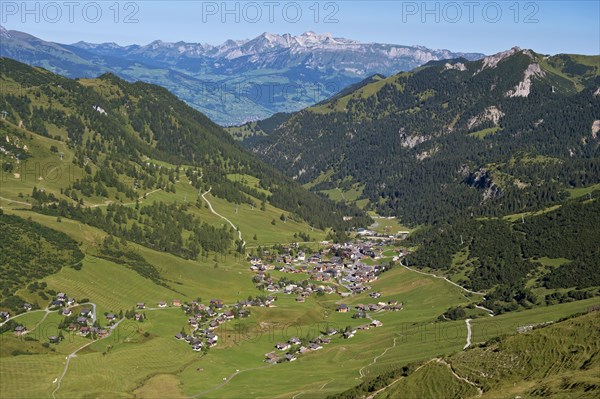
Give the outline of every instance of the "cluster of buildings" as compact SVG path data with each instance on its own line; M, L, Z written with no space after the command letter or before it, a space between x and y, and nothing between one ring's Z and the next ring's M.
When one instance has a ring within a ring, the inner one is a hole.
M370 230L362 228L358 228L357 231L357 235L365 239L374 240L382 240L387 243L391 243L395 241L403 240L407 238L409 234L409 231L399 231L395 234L384 233L380 233Z
M285 342L280 342L275 345L276 350L265 354L265 362L270 363L292 362L296 360L300 355L316 351L323 349L324 345L329 345L332 341L332 337L337 336L343 339L348 339L353 338L358 331L383 326L383 323L377 320L372 320L371 323L359 326L355 328L349 327L340 331L334 328L329 328L320 336L309 341L303 340L297 337L293 337Z
M403 304L395 300L391 300L387 302L382 302L367 304L357 304L355 307L359 315L362 311L363 314L368 311L372 312L389 311L398 311L403 309ZM341 312L348 312L349 308L347 305L341 304L336 311Z
M379 244L368 243L357 243L335 244L317 253L308 255L300 250L294 258L290 252L275 256L269 256L265 252L265 262L262 258L254 256L250 260L250 269L256 273L253 280L257 287L273 293L293 294L298 295L297 302L304 302L304 298L313 293L321 293L325 294L338 293L343 296L362 293L371 289L369 284L377 280L379 274L387 269L385 265L369 265L362 260L367 259L379 259L382 255ZM268 271L275 270L283 273L307 275L307 280L292 283L286 279L275 281ZM340 286L346 288L340 290Z
M297 360L298 355L323 349L323 345L331 344L331 339L320 336L307 342L306 342L294 336L287 341L278 343L274 346L276 350L265 354L265 362L272 363L291 362Z
M49 307L50 309L68 306L72 306L76 305L76 301L73 297L68 297L66 294L61 292L57 294L56 298L54 298Z
M78 314L75 315L71 308L66 308L61 311L61 315L67 317L68 324L65 328L70 332L74 332L86 337L95 335L100 338L107 336L109 334L108 330L101 327L96 323L95 316L92 310L93 309L85 308L80 309ZM75 320L71 320L74 316Z
M218 336L214 331L221 325L236 318L244 318L249 316L250 312L247 308L254 306L270 306L275 299L273 296L269 298L258 298L250 300L240 301L231 306L225 305L221 299L212 299L209 305L205 305L196 301L189 303L183 304L178 300L173 300L171 305L181 307L188 316L188 324L192 333L187 334L183 331L177 333L173 338L184 341L191 345L192 350L197 351L201 351L206 347L208 348L216 346L218 342Z
M262 257L251 257L250 262L250 269L255 272L253 280L257 287L272 293L279 293L296 296L296 302L304 302L306 297L314 293L337 293L343 297L361 293L372 289L369 284L377 280L379 274L387 269L387 265L373 265L365 259L379 259L383 255L379 244L358 243L335 244L317 253L308 255L300 251L294 257L289 253L270 257L266 251ZM329 344L334 336L344 339L352 339L357 332L382 326L383 323L368 316L366 312L399 311L404 306L395 299L384 302L354 305L356 312L353 318L370 318L369 323L354 327L349 327L341 331L331 328L318 337L307 341L294 337L285 342L280 342L275 345L275 350L265 354L265 363L293 362L301 354L322 349L324 345ZM275 280L269 272L273 270L283 273L307 275L306 280L294 281L285 277ZM347 314L351 309L347 304L340 304L335 311ZM370 292L369 297L376 299L381 297L381 292Z

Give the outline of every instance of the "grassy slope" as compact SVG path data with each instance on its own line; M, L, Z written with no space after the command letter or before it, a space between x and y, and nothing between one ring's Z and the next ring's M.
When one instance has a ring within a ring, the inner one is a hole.
M130 397L132 392L139 392L142 397L164 378L167 384L188 395L214 388L237 369L244 370L263 366L262 357L278 341L293 335L316 335L326 322L342 327L367 322L350 319L353 312L342 314L333 312L340 297L311 298L304 304L297 304L292 297L281 297L275 309L253 309L253 316L240 324L247 327L244 335L231 324L219 333L221 344L204 359L171 337L185 325L186 316L177 309L148 312L149 320L142 324L135 323L123 324L115 336L87 347L72 362L58 397ZM348 388L361 381L361 375L374 375L397 365L453 352L463 347L466 334L464 321L431 324L447 307L470 303L471 299L447 283L403 269L395 269L383 275L372 286L383 293L383 299L397 299L404 302L406 308L402 312L372 315L384 323L384 327L359 333L352 340L335 342L321 351L303 356L297 362L241 373L232 382L203 396L210 397L238 397L243 394L258 397L289 397L300 393L312 397L322 397ZM65 218L58 224L55 218L19 210L25 206L1 201L6 211L25 217L32 215L37 222L64 232L81 242L88 256L81 271L67 268L45 279L50 288L78 297L88 297L97 304L100 321L105 311L131 308L139 300L151 305L160 300L220 297L229 303L259 293L252 285L247 263L231 256L192 262L137 246L132 246L158 269L174 291L157 285L120 265L93 257L96 246L107 233ZM77 336L46 351L41 345L49 335L54 335L60 316L52 314L41 323L42 312L24 315L20 320L31 329L36 328L31 336L39 340L25 343L8 333L2 335L0 370L2 397L49 397L53 387L52 382L64 368L64 356L87 341ZM279 220L282 211L267 205L266 211L252 210L246 205L240 206L236 214L234 205L208 195L214 209L239 226L249 245L292 241L293 232L303 231L320 240L325 233L311 230L306 224L284 223ZM517 325L554 320L584 309L598 300L588 300L472 321L475 343L500 334L512 334ZM43 184L48 191L57 193L63 184L60 180L39 180L33 174L24 179L8 176L2 182L2 195L14 200L29 201L18 197L18 192L30 193L33 186ZM144 201L158 199L168 202L195 201L198 195L183 176L175 194L158 191ZM49 146L61 142L33 135L31 154L46 166L58 157L49 153ZM210 223L219 225L224 222L204 207L191 211ZM349 305L374 302L364 294L346 301ZM38 354L26 356L10 356L13 349L28 350ZM94 377L93 369L107 371L100 379ZM106 386L118 386L121 392L108 392ZM253 243L252 234L258 234L258 240Z
M91 395L99 397L118 397L124 394L104 391L103 386L117 384L125 392L146 392L157 382L148 379L157 374L168 374L171 386L180 386L183 393L190 395L214 388L237 369L244 370L263 366L263 354L271 350L275 343L293 335L315 335L329 322L341 327L360 324L364 321L351 320L351 313L341 314L334 311L339 297L310 298L305 304L296 304L292 296L281 296L274 309L254 309L251 318L242 322L246 330L227 325L218 334L222 342L203 360L184 344L173 339L172 335L185 325L185 315L177 309L148 312L149 320L142 324L132 323L119 329L120 335L96 343L78 355L72 363L61 389L62 395L80 397ZM401 312L372 315L384 323L384 327L359 333L352 340L342 341L338 339L321 351L303 356L297 362L241 373L229 383L205 397L239 397L241 393L259 397L289 397L303 391L312 397L321 397L349 388L362 380L358 370L364 367L361 375L374 375L397 365L459 350L464 344L466 329L463 322L429 324L449 306L468 303L470 299L445 282L399 268L385 274L372 286L383 293L383 300L398 299L404 302L406 308ZM64 290L77 296L86 294L99 305L99 313L119 307L128 308L141 299L150 304L157 300L184 299L200 296L205 300L217 295L228 301L258 293L251 285L245 262L223 261L217 270L207 264L184 261L172 256L140 248L140 252L151 262L159 267L164 277L181 282L172 286L186 295L179 295L159 286L118 265L88 257L81 271L66 269L47 279L50 287ZM3 385L4 396L25 396L46 397L50 389L50 383L60 372L64 354L79 344L75 342L56 346L57 352L28 356L2 356L1 366L2 376L10 376L15 383ZM588 300L489 318L476 319L473 323L475 342L503 333L513 333L516 325L553 320L584 308L593 302ZM92 239L102 233L84 225L81 232L76 223L65 220L60 224L48 217L38 217L40 223L53 225L60 230ZM31 365L27 360L36 358L38 383L24 385ZM99 384L88 372L99 367L109 371ZM363 295L345 301L349 304L368 303L373 300ZM28 328L40 321L38 316L29 313ZM374 358L386 351L384 355L372 364ZM47 323L58 322L56 318L48 318ZM109 345L113 345L108 354L103 355ZM143 337L142 332L149 332L149 338ZM9 332L2 339L12 339ZM223 281L227 281L227 289L223 289ZM147 380L150 387L143 386Z
M600 320L597 313L590 313L585 315L527 333L508 337L496 343L492 343L454 354L445 360L452 368L434 361L428 363L407 377L399 380L376 397L380 399L398 397L408 398L469 397L477 397L477 391L474 386L456 376L463 378L483 389L483 398L547 397L568 398L596 398L600 389L600 378L597 373L600 362L598 355L600 348L599 340ZM452 375L451 369L458 375Z
M493 128L488 128L477 131L469 134L469 136L475 137L481 139L485 138L488 135L494 134L501 130L501 128L497 127L491 127Z
M224 216L233 222L238 227L249 246L280 243L299 241L293 237L294 233L303 232L310 235L313 241L319 241L325 238L325 232L317 229L313 229L305 223L300 223L289 219L285 222L280 220L281 213L287 215L289 214L268 204L265 211L261 211L259 207L253 207L247 204L243 204L238 206L231 204L226 201L209 194L205 197L209 200L216 212ZM275 226L271 223L275 219ZM256 234L257 240L253 239Z
M429 324L448 307L467 303L471 300L456 288L444 282L403 269L395 269L381 276L372 286L383 293L382 300L397 299L403 301L406 307L402 312L373 315L386 325L382 328L360 333L353 339L334 344L319 352L305 356L292 364L242 373L229 384L215 391L215 397L239 397L241 387L248 383L257 397L269 397L273 394L284 396L306 391L311 395L322 396L345 389L360 381L358 370L388 349L384 356L363 370L363 375L374 375L397 365L458 350L464 345L466 330L463 322ZM150 315L150 321L141 327L157 338L148 342L126 343L117 341L113 346L128 345L126 354L149 357L149 362L165 362L165 368L140 370L130 375L131 383L122 385L128 390L133 390L155 373L173 372L179 380L185 393L192 394L214 387L236 370L263 366L262 357L276 342L292 335L316 334L323 322L334 323L340 327L362 323L351 318L351 313L343 314L333 312L340 297L327 296L317 300L312 298L305 304L296 304L291 296L281 297L276 309L255 309L250 320L246 339L242 340L237 330L219 334L226 342L212 351L206 359L188 358L188 348L181 355L185 362L176 363L165 351L173 347L171 335L185 325L185 316L176 309ZM81 271L66 269L46 279L51 288L64 290L73 295L91 297L99 306L99 312L129 308L138 301L155 302L161 300L221 297L229 302L258 292L252 287L246 263L230 257L214 268L212 258L205 262L191 262L141 247L134 247L158 268L178 294L159 286L118 265L88 256ZM586 308L594 301L589 300L473 321L474 342L483 341L499 334L512 333L517 326L533 322L549 321ZM104 236L102 231L65 219L59 224L52 217L36 215L36 221L72 235L87 243L88 254L93 254L94 247L89 245ZM73 367L65 381L64 390L73 394L85 389L76 382L69 383L71 376L79 377L79 368ZM92 352L77 356L81 359L87 356L102 363L117 370L113 379L121 381L118 375L120 367ZM365 294L345 301L350 304L373 302ZM3 358L3 366L14 368L13 358ZM98 343L98 353L104 351L106 343ZM37 315L24 316L33 319L30 324L38 323ZM202 379L198 379L198 367L203 368ZM14 211L25 218L30 212ZM306 384L289 384L292 379ZM53 355L45 354L36 357L47 358ZM227 281L227 289L223 289L223 281ZM124 361L124 367L134 365Z
M432 362L425 365L410 378L402 379L395 384L389 389L377 396L378 399L391 399L400 397L403 399L446 398L464 398L476 396L477 391L474 387L455 378L449 370L447 366L436 362Z
M63 142L35 134L31 132L26 132L30 158L27 162L17 166L13 173L0 172L1 197L8 199L0 199L0 206L14 208L24 207L23 204L11 202L11 200L27 203L34 203L30 195L34 186L63 199L60 190L86 175L83 170L72 163L73 153ZM288 220L285 224L279 219L282 214L289 215L289 213L267 203L265 212L257 208L253 210L246 204L239 206L238 214L235 212L236 206L224 200L208 195L209 200L217 212L231 220L242 232L244 238L249 245L281 243L297 241L292 234L302 232L307 233L316 240L322 240L325 236L325 232L312 229L307 223ZM175 184L176 193L160 191L153 192L145 199L139 200L142 204L154 201L194 203L200 194L190 185L186 176L182 172L180 181ZM191 212L199 216L209 224L222 225L224 220L213 214L206 208L193 208ZM85 205L105 205L108 200L104 198L85 198ZM248 180L248 186L254 188L258 180L254 177L246 175L242 176ZM59 155L50 152L51 145L57 146L64 155L62 162ZM176 165L148 160L167 168L174 169ZM121 182L128 182L133 185L132 178L120 175ZM2 121L4 129L17 128ZM230 175L229 178L234 181L240 179L241 175ZM122 203L134 204L129 200L123 200ZM273 218L276 222L276 227L271 224ZM257 240L252 239L257 234ZM255 199L255 203L261 203Z

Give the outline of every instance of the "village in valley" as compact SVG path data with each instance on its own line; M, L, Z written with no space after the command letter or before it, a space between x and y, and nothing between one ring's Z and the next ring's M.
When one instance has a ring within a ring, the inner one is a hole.
M261 254L250 258L250 268L255 274L253 281L259 290L264 290L272 294L295 295L295 302L304 303L309 296L314 295L318 296L336 294L342 298L337 304L335 311L339 313L350 313L352 309L343 302L344 298L372 290L369 284L376 281L379 275L393 267L393 263L406 254L403 250L398 251L392 262L377 264L383 257L383 244L379 238L379 244L358 239L352 243L330 245L323 241L324 249L308 254L296 245L278 247L280 253L274 254L265 249ZM291 336L287 341L278 343L273 347L277 350L265 353L265 361L271 363L296 360L298 355L322 349L324 345L331 344L332 338L349 339L359 332L382 326L382 322L371 317L367 312L399 311L403 309L403 304L396 299L385 302L375 301L381 296L381 292L369 292L369 298L373 298L373 303L356 305L350 320L368 319L369 321L353 327L349 325L343 328L328 327L317 336L309 340ZM303 276L301 280L286 278L286 274ZM272 277L272 272L284 275L279 278Z
M143 302L137 302L132 309L107 312L102 316L96 315L96 305L87 298L78 301L62 292L57 293L45 309L46 313L57 312L63 318L58 327L58 334L47 337L47 344L59 344L69 333L95 340L108 337L121 321L126 320L142 323L146 320L148 312L177 308L181 309L187 318L187 327L173 333L173 338L189 345L192 351L206 353L218 344L221 326L236 319L243 319L250 316L252 307L274 308L279 295L295 296L295 302L301 305L311 296L336 295L340 297L332 311L342 314L348 314L348 325L344 327L329 322L315 337L287 337L284 341L275 343L265 355L264 362L271 363L290 362L309 352L316 351L333 342L354 338L356 333L383 326L382 322L370 316L382 312L403 310L403 303L398 300L378 301L382 292L372 291L371 283L377 280L379 275L390 269L406 254L405 250L395 249L396 254L391 259L383 256L383 246L391 243L388 237L378 237L378 242L362 239L368 231L362 230L355 241L342 244L319 243L318 251L296 244L259 248L248 257L249 267L253 274L252 281L257 289L264 294L227 304L221 299L211 299L204 305L201 298L186 303L178 299L156 301L156 305L148 306ZM372 302L350 306L343 302L347 297L367 292ZM25 326L12 322L12 328L16 336L23 337L29 332ZM0 317L0 327L12 320L9 312L1 312ZM32 310L32 305L25 303L22 309L26 312Z

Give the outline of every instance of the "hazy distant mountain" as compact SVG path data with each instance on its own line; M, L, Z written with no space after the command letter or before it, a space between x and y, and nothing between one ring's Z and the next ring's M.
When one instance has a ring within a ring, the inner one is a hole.
M181 68L191 72L199 72L203 66L209 66L219 73L235 73L258 69L276 69L301 67L323 71L340 71L352 76L364 77L374 73L388 74L417 67L429 61L434 60L462 57L469 59L480 59L482 54L455 53L448 50L433 50L420 46L403 46L373 43L366 44L343 38L335 38L329 33L320 35L310 31L298 36L265 33L251 40L229 41L217 46L205 44L180 42L172 43L156 41L144 46L135 45L122 47L113 43L95 44L79 42L72 45L97 54L119 57L161 65Z
M296 36L265 33L251 40L229 40L218 46L196 43L167 43L158 40L146 45L121 46L115 43L94 44L81 41L70 45L47 42L24 32L1 30L0 56L8 57L36 66L40 66L69 77L95 77L105 72L112 72L127 80L140 80L164 86L220 124L233 124L264 118L278 112L292 112L324 100L346 87L376 73L387 75L412 69L433 60L449 59L461 57L471 60L482 58L482 54L453 52L446 50L432 50L424 47L360 42L311 32Z

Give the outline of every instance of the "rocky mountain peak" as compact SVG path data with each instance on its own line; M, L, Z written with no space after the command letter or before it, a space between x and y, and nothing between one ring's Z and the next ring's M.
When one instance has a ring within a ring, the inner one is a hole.
M0 36L1 38L5 38L10 39L11 37L10 33L4 27L0 25Z

